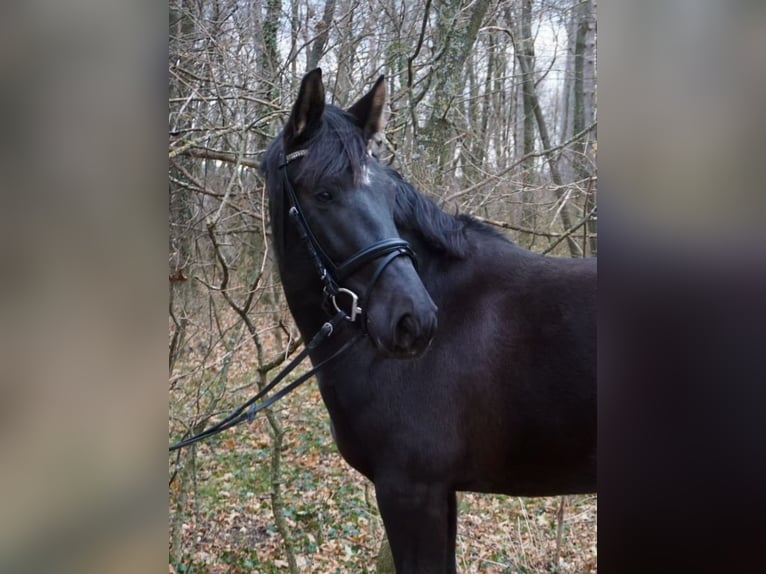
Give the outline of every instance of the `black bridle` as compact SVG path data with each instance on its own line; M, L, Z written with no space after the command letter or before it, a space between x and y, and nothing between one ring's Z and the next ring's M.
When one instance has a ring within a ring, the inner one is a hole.
M400 256L407 256L417 265L416 255L408 242L400 238L392 238L381 240L361 250L338 265L323 249L311 229L301 209L297 196L287 174L287 167L290 162L306 155L309 151L305 149L287 154L280 167L282 171L283 182L290 204L289 215L296 225L299 234L306 245L311 258L323 284L325 296L331 301L335 310L341 311L336 298L341 294L350 297L350 306L347 318L352 322L364 311L359 305L360 297L350 289L339 286L348 278L365 266L379 259L384 258L372 278L363 299L368 301L373 288L387 266Z
M363 335L362 331L353 337L327 358L261 403L255 402L261 399L301 363L311 351L319 346L332 335L342 322L346 320L346 313L340 310L332 319L323 324L319 330L300 353L290 361L270 383L245 403L222 420L193 436L173 444L168 448L171 452L205 439L245 421L252 422L256 414L262 410L269 407L308 380L325 365L335 359L346 351Z
M196 435L171 445L168 451L174 451L215 435L244 421L252 421L257 413L273 404L309 379L324 366L344 353L365 334L364 325L356 334L328 357L300 377L259 404L255 402L260 400L304 360L311 350L315 349L332 336L338 327L347 320L353 322L363 311L359 304L359 296L351 290L340 286L342 282L366 265L380 258L384 258L372 278L365 294L366 302L383 272L394 259L402 255L409 256L416 265L416 256L408 242L400 238L384 239L364 248L338 266L324 251L311 230L302 212L295 192L289 180L286 170L288 163L307 154L307 150L300 150L285 156L285 161L279 166L283 173L284 186L291 204L289 215L296 224L299 234L305 243L322 282L325 295L332 302L335 312L332 318L325 322L300 353L265 387L243 405L231 413L227 417ZM340 294L350 297L350 313L343 310L336 300Z

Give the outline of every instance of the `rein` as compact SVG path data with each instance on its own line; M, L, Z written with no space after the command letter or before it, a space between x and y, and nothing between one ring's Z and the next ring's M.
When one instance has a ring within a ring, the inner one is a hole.
M359 296L348 288L340 287L339 283L366 265L382 257L383 261L374 274L366 293L367 298L388 264L401 255L407 255L416 265L416 256L408 242L400 238L385 239L359 251L338 266L324 251L311 230L300 208L297 197L286 173L286 166L293 160L304 156L309 152L305 149L286 155L285 160L280 166L283 174L284 185L291 203L289 214L292 220L296 223L299 235L304 242L323 283L325 295L329 298L336 312L332 319L324 323L301 352L288 363L267 386L221 421L197 434L174 444L169 447L170 452L206 439L245 421L252 422L257 414L275 403L309 379L326 365L344 353L366 334L363 328L331 355L291 383L260 403L256 404L303 361L309 353L331 337L341 323L347 320L353 323L363 310L359 305ZM342 309L337 300L338 295L344 295L350 298L349 313Z
M288 394L310 378L324 366L342 354L361 338L363 333L359 333L348 341L337 351L291 383L257 406L255 402L262 398L301 363L310 352L330 337L338 326L347 318L345 312L339 311L331 320L323 324L319 330L300 353L284 368L279 373L270 383L244 404L230 414L223 420L194 436L176 443L168 448L170 452L203 440L245 421L252 422L257 413L273 404ZM244 412L249 406L249 410Z

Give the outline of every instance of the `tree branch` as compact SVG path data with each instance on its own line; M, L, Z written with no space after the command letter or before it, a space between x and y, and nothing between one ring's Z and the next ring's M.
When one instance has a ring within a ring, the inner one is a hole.
M477 215L471 214L472 218L483 223L497 227L534 235L551 238L564 238L565 233L558 233L542 231L523 227L500 221L488 219Z
M217 160L258 170L260 169L260 162L243 158L234 153L224 152L197 147L187 149L177 152L181 155L200 158Z
M594 207L587 213L585 217L568 230L563 234L551 245L542 252L543 256L544 255L550 252L565 239L569 238L572 234L589 221L592 216L596 213L598 207Z

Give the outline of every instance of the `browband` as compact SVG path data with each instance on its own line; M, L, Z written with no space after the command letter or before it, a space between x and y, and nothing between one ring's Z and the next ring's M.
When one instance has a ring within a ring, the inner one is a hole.
M308 151L307 149L303 149L291 153L286 155L285 158L285 165L292 161L293 160L303 156L307 155Z

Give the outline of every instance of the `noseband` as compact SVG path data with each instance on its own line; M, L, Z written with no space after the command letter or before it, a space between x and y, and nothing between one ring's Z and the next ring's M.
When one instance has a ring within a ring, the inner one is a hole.
M359 305L360 297L352 291L341 286L342 282L366 265L380 258L384 258L375 273L367 289L364 299L367 301L376 283L388 265L401 255L409 257L417 265L416 255L408 242L400 238L384 239L362 249L340 264L336 264L325 252L312 232L302 211L296 194L287 175L287 165L292 161L306 155L309 151L304 149L285 155L285 161L280 165L283 175L284 185L291 204L289 214L307 248L311 258L323 284L325 293L337 312L345 312L338 303L338 297L342 295L350 299L349 312L346 312L347 319L353 322L364 311Z

